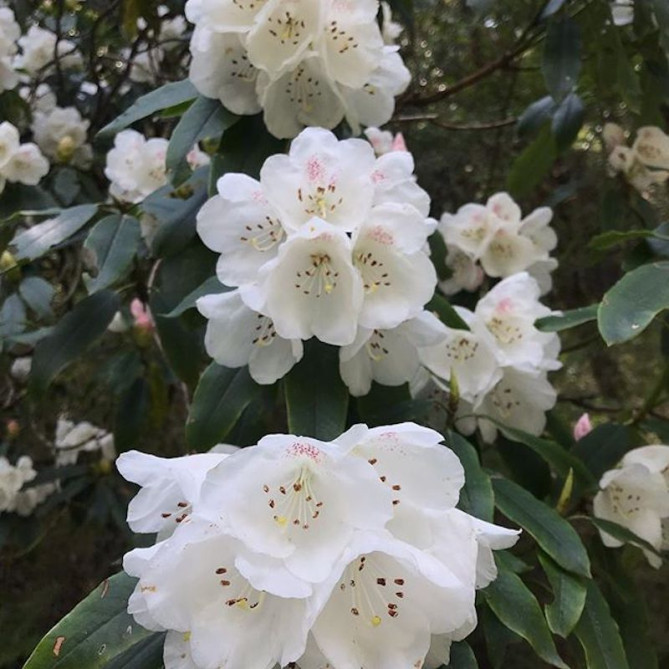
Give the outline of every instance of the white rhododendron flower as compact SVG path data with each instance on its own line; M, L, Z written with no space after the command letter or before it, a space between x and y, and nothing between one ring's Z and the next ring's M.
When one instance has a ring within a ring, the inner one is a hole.
M393 46L384 45L400 33L387 14L383 34L376 19L379 8L379 0L360 0L356 2L280 0L234 1L188 0L185 7L187 17L195 26L190 46L192 57L189 78L203 95L218 99L235 114L254 114L262 108L267 129L278 137L288 138L296 136L305 125L334 128L345 116L356 133L360 124L379 126L389 120L394 108L394 97L406 89L410 76Z
M19 38L18 43L21 48L21 53L15 57L14 65L17 69L25 71L30 75L35 75L39 72L48 73L54 68L56 54L62 67L67 68L79 68L82 64L82 57L74 43L65 39L58 39L55 33L34 25L29 28L26 34Z
M56 453L56 465L75 465L81 452L98 452L103 460L113 462L116 457L116 450L113 435L101 428L97 427L86 421L75 423L62 416L57 421L54 446Z
M617 26L624 26L630 24L634 21L634 0L611 0L611 10L614 23Z
M669 550L669 445L650 445L631 450L623 458L617 468L607 471L599 482L600 490L594 498L593 511L596 517L622 525L647 542L657 550ZM617 547L623 545L621 541L600 529L600 535L604 544L610 547ZM652 566L659 568L662 562L659 556L647 549L643 549L647 559Z
M12 59L17 50L17 42L21 34L20 26L16 23L14 12L8 7L0 6L0 92L12 89L16 86L19 80L18 74L16 73Z
M19 457L13 466L5 456L0 456L0 515L4 512L13 513L23 517L30 516L37 506L47 499L56 489L56 485L51 483L24 487L24 485L32 481L38 475L29 456L24 455Z
M34 112L32 128L35 141L45 155L60 162L70 163L84 169L90 166L92 159L92 147L86 143L89 121L83 119L77 109L73 107L62 108L56 107L47 112Z
M497 577L492 551L513 546L519 533L481 521L455 508L465 476L457 455L441 444L441 434L412 423L372 428L357 424L331 443L290 435L269 435L253 446L224 455L204 454L165 459L134 452L123 454L118 461L122 474L142 487L129 508L128 520L135 530L160 533L156 545L133 550L124 556L124 571L140 579L127 607L138 623L151 630L167 632L163 659L166 669L210 669L221 666L267 669L295 662L302 669L336 667L435 666L448 660L450 642L464 638L476 627L475 592Z
M6 181L21 183L27 185L36 185L49 172L49 163L35 143L27 143L21 144L18 129L10 123L6 121L0 124L0 194L3 189Z
M289 371L302 355L302 341L314 336L323 342L342 347L342 373L352 392L359 395L368 392L373 380L398 386L412 378L420 364L416 347L436 343L435 326L423 312L424 305L432 298L437 279L426 242L436 224L428 217L430 199L415 181L411 153L399 151L376 158L370 143L357 139L339 140L330 132L320 128L307 128L292 143L288 154L268 157L261 169L259 181L242 174L227 173L217 181L217 194L204 204L197 216L197 231L206 245L219 254L217 277L224 285L240 288L232 294L205 296L198 301L199 310L209 321L205 343L209 354L221 364L235 368L248 363L252 378L261 383L272 383ZM393 342L391 356L376 350L378 340L387 335Z
M523 270L542 278L542 293L551 289L550 272L557 267L557 262L548 255L557 246L557 238L550 225L553 211L546 207L537 209L523 219L521 210L507 193L499 193L488 199L487 205L467 204L460 208L456 214L445 213L441 218L439 229L446 243L448 252L447 263L454 274L442 284L446 294L456 293L460 289L470 290L478 288L483 273L491 277L508 277Z

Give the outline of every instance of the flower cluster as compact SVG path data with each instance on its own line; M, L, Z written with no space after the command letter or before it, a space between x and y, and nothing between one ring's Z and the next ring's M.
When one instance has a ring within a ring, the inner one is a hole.
M56 34L37 25L33 25L28 29L27 33L19 38L18 43L21 48L21 53L14 58L14 68L33 76L38 74L45 75L51 72L57 58L62 68L78 68L82 66L83 62L82 56L74 43L66 39L58 39Z
M659 127L647 126L638 129L635 141L631 147L627 146L627 141L624 130L619 126L613 123L607 123L604 128L603 135L604 144L609 154L608 161L609 169L612 175L623 174L626 180L637 190L642 193L656 184L664 184L669 178L669 137Z
M98 452L102 460L113 462L116 457L116 453L113 435L85 421L76 424L61 415L57 422L55 443L56 459L56 466L70 465L75 464L81 452Z
M522 271L528 271L539 283L543 293L549 292L552 284L550 274L559 263L548 255L557 246L557 238L550 224L553 214L550 208L544 207L537 209L524 218L519 207L507 193L499 193L492 196L485 205L467 204L460 208L456 214L445 213L440 220L439 228L447 247L446 263L453 275L439 285L446 294L453 294L463 290L474 291L480 286L485 275L495 278L507 277Z
M87 134L90 123L83 119L79 111L74 107L62 108L54 105L48 109L47 104L47 98L42 97L41 108L34 111L33 116L32 130L35 141L44 154L54 161L71 164L82 169L87 169L92 164L93 154L91 145L87 143Z
M17 182L28 185L36 185L49 172L49 162L42 154L38 146L33 143L21 143L18 129L8 121L0 123L0 194L4 189L6 182Z
M475 591L497 577L492 550L512 546L519 533L484 522L455 508L464 479L463 468L454 453L441 444L441 434L411 423L370 429L359 424L331 443L289 435L269 435L254 446L230 454L202 454L167 460L136 452L121 454L117 465L124 477L143 486L128 508L128 522L135 531L157 533L159 541L153 547L136 549L124 556L124 571L140 579L127 607L138 623L151 630L167 630L164 652L165 669L193 669L225 666L259 669L296 662L301 669L360 667L437 667L448 662L450 641L464 638L476 627Z
M380 125L390 120L394 107L394 97L404 91L411 78L395 46L384 44L384 38L377 22L379 0L358 0L354 2L342 2L338 0L314 0L308 3L297 0L229 0L222 2L207 0L187 0L186 17L196 25L190 45L192 56L190 79L203 95L218 99L231 111L238 114L253 114L263 110L266 127L277 137L288 138L296 136L303 126L335 127L344 117L357 133L360 125ZM396 23L387 28L396 33Z
M599 483L600 490L594 498L593 510L596 517L622 525L647 542L657 550L669 551L669 445L650 445L634 449L626 454L617 468L606 472ZM622 541L600 530L601 539L605 545L611 547L618 547L624 545ZM660 557L647 549L643 549L650 564L658 569L662 562Z
M393 361L391 350L408 339L427 344L434 341L438 320L422 308L431 298L437 281L426 243L435 223L427 218L430 197L415 183L411 153L399 151L376 158L369 143L356 139L339 141L328 130L307 128L293 141L289 154L268 157L257 181L244 175L228 173L217 182L218 194L204 204L197 217L197 230L206 245L221 255L216 269L219 281L238 290L200 298L196 306L209 321L205 338L206 351L219 363L232 368L248 364L252 376L258 383L272 383L287 373L302 356L302 341L314 336L326 343L342 347L340 354L343 365L357 356ZM360 365L354 361L351 373L360 373ZM407 382L406 372L394 385ZM343 372L345 381L351 386L355 383Z
M473 312L462 307L454 307L470 330L445 328L447 335L439 344L418 351L422 362L437 379L442 388L450 392L456 389L459 399L458 428L467 435L478 427L485 441L493 442L497 432L496 421L536 435L541 433L545 425L545 412L553 407L556 401L556 392L547 378L547 372L561 367L559 360L560 341L557 334L540 332L534 324L537 319L552 314L551 310L539 303L540 289L535 279L524 271L501 281L478 302Z
M17 51L17 42L20 36L21 32L20 28L11 9L7 7L0 6L0 93L5 90L13 89L18 83L18 76L13 67L13 57Z
M12 512L22 516L27 516L53 492L56 487L52 484L45 484L29 487L24 489L24 485L35 479L37 473L33 467L32 459L28 456L21 456L13 466L6 457L0 455L0 512Z

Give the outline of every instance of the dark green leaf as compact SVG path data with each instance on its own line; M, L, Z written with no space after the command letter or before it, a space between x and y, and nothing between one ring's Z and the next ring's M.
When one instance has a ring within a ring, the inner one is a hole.
M196 98L199 94L188 78L182 81L169 83L137 99L135 103L113 121L99 131L98 137L104 137L111 136L135 122L152 115L159 111Z
M586 587L584 579L565 571L543 552L539 551L538 558L547 576L554 595L553 601L545 607L546 619L552 632L564 638L570 634L580 619L586 600Z
M594 304L589 306L575 309L564 312L560 315L554 315L541 318L535 322L535 326L542 332L559 332L596 320L597 316L598 304Z
M212 362L203 373L194 395L189 414L186 430L186 435L189 445L198 452L206 451L216 444L222 442L236 424L245 408L260 394L261 387L252 380L246 367L239 369L229 369Z
M550 95L544 97L528 106L519 118L518 123L516 127L518 135L522 137L537 131L552 117L557 107L555 100Z
M97 205L91 204L86 204L63 210L57 217L32 226L28 229L21 232L13 239L12 243L16 248L16 260L34 260L47 252L54 246L66 240L86 224L97 212Z
M517 199L530 193L549 173L558 155L555 139L551 131L550 125L546 124L536 137L515 160L511 167L507 180L507 188L513 197Z
M136 253L141 237L141 231L139 221L133 217L125 215L115 214L106 217L96 223L90 232L84 244L84 249L88 250L97 269L97 275L93 278L86 277L85 281L89 293L94 293L111 285L125 275Z
M575 93L570 93L561 102L553 117L552 126L552 130L555 137L558 150L564 150L570 147L576 138L583 124L585 116L585 105L579 96Z
M34 311L40 317L48 317L52 315L51 304L55 291L52 285L45 280L39 277L28 277L21 282L18 289L20 295L28 307Z
M105 667L115 658L131 647L153 634L138 625L126 611L128 599L138 581L123 573L119 573L106 580L81 602L42 639L26 663L23 669L95 669Z
M119 453L136 447L142 426L149 412L149 385L143 377L136 377L120 399L116 413L114 429L114 441L116 449Z
M119 655L106 665L105 669L163 669L163 650L166 633L152 633L144 639Z
M168 313L163 315L167 318L171 318L178 317L186 311L196 306L197 299L205 295L222 293L230 290L230 288L221 284L217 277L213 276L208 279L202 284L190 293L173 309Z
M669 307L669 260L642 266L628 273L603 296L598 313L598 322L600 333L609 346L627 341L639 335L652 321L657 314Z
M23 302L17 294L13 294L5 299L0 310L0 340L14 337L21 334L25 330L26 324L26 310Z
M223 132L237 121L239 117L232 114L223 107L219 101L200 96L195 101L184 114L175 128L170 139L166 159L166 165L171 182L175 187L180 185L187 180L191 173L191 169L186 156L201 139L220 137Z
M116 293L109 291L102 291L86 298L77 303L73 310L65 315L54 328L50 335L38 343L35 349L30 378L30 390L40 395L58 373L104 334L120 305L120 298Z
M504 515L527 531L537 542L541 548L563 568L577 575L590 577L590 564L587 553L578 535L572 526L553 509L542 502L518 485L506 479L494 478L493 483L496 506Z
M483 632L485 638L487 654L490 665L494 669L502 669L506 657L506 653L509 645L522 641L522 638L503 624L487 605L479 607L480 611L480 622Z
M450 660L448 665L448 669L478 669L478 664L474 653L469 645L464 641L460 641L452 644L450 650Z
M653 238L654 232L650 230L610 230L592 238L588 243L588 247L599 251L603 251L628 241L636 241L642 238Z
M660 557L663 557L661 552L660 552L648 542L637 535L627 528L614 522L592 516L576 516L589 521L599 529L622 542L631 544L644 549Z
M458 506L465 512L488 522L492 522L494 510L494 499L491 480L481 467L478 454L473 446L457 433L449 431L446 436L445 442L450 449L454 451L460 460L465 470L465 484L461 490Z
M304 343L304 357L288 374L285 380L285 392L289 431L296 435L313 437L327 441L334 439L345 430L349 397L348 390L341 379L339 372L339 355L336 347L323 344L314 338Z
M411 397L408 384L392 387L373 383L369 393L363 397L357 398L357 407L361 419L371 427L406 421L419 421L426 416L431 407L431 402L424 400L416 400Z
M447 326L454 329L469 330L470 328L453 307L448 300L436 292L435 294L425 307L426 310L434 312L441 321Z
M551 635L538 602L532 593L523 582L518 575L498 564L498 576L487 588L482 591L488 605L502 623L514 632L524 638L541 658L550 665L564 669L569 669L558 654Z
M631 429L627 426L608 423L598 426L578 441L572 449L572 453L583 461L593 475L595 479L599 480L605 471L613 468L628 451L639 444L633 437Z
M571 18L565 17L553 21L549 24L546 36L542 65L542 70L548 90L556 101L561 102L575 87L581 67L580 55L581 43L578 25Z
M575 630L575 635L579 640L585 652L588 669L629 669L627 659L616 623L611 616L609 606L594 581L587 581L587 597L583 614Z

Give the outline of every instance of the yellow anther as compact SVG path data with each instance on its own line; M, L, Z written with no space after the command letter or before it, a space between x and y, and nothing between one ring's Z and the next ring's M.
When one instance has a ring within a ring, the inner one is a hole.
M374 615L371 619L371 622L374 627L376 627L380 625L381 623L381 619L378 615Z

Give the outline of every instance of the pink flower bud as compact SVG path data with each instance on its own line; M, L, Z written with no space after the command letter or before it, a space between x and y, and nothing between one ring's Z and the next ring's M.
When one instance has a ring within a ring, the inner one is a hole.
M407 149L403 134L400 132L395 135L395 136L392 142L391 151L407 151Z
M588 413L584 413L578 420L574 426L573 431L573 435L575 440L577 441L585 437L588 433L592 431L593 427L590 420Z
M134 319L134 326L140 330L151 331L154 326L153 320L149 309L137 298L132 300L130 307L130 311Z

